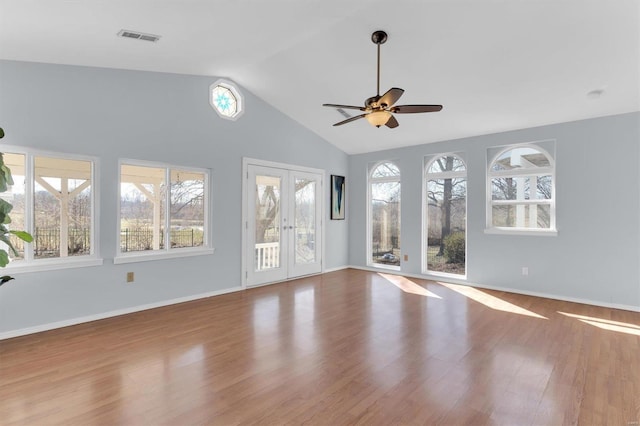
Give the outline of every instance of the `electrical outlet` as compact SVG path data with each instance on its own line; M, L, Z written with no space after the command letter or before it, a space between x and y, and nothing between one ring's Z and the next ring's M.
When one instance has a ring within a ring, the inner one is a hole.
M404 260L405 262L408 261L408 254L405 254L404 256Z
M529 268L527 267L522 267L522 274L523 276L527 276L529 273Z
M129 283L134 282L134 272L127 272L126 278L126 282Z

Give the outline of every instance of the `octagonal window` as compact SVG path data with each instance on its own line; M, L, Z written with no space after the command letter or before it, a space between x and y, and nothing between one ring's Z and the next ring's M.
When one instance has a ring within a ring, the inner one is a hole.
M210 104L220 117L233 120L237 119L243 113L242 96L235 85L229 81L219 80L210 86Z

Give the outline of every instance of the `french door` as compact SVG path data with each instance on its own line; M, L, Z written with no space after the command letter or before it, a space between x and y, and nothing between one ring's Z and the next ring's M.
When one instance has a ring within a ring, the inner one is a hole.
M245 229L245 246L244 261L246 286L254 286L321 272L322 258L322 174L300 170L252 164L246 164L245 209L246 214Z

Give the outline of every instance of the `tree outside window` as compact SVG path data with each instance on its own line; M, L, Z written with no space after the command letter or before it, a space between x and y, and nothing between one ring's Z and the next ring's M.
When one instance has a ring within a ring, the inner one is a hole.
M427 165L426 176L426 272L433 272L466 275L466 198L467 184L465 163L457 155L445 155L435 159Z

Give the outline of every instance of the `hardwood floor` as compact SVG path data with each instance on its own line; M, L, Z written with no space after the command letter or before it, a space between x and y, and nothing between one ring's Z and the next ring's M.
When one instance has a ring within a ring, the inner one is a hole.
M73 425L310 424L379 424L638 425L640 421L640 313L629 312L354 270L346 270L37 334L0 341L0 423L4 425L69 424Z

